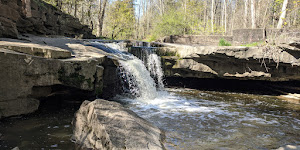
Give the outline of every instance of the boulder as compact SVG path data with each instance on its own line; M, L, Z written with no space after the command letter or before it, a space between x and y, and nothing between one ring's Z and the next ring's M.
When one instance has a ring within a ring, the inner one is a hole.
M122 149L137 150L141 150L145 149L154 150L165 149L162 143L163 139L163 132L159 129L140 117L130 110L125 108L118 103L99 99L92 102L88 101L83 102L80 108L75 115L75 119L73 120L73 124L74 128L73 133L72 140L79 145L80 148L85 149L98 149L117 150Z

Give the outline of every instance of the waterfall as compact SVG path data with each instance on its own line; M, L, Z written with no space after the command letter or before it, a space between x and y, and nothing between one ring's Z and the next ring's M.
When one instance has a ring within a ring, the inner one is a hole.
M136 56L142 60L149 71L151 75L155 80L156 83L159 90L163 90L164 89L163 78L163 71L161 65L160 57L155 53L155 48L151 47L135 47L136 51L132 51Z
M120 62L119 72L120 70L120 76L126 84L123 87L124 92L128 92L136 97L141 100L148 100L156 98L157 94L157 93L154 80L151 78L150 73L143 64L143 62L139 59L135 57L134 59L130 60L125 60L127 61L122 60L118 61Z
M157 91L156 87L160 90L164 90L163 79L163 72L161 66L160 58L154 52L154 48L146 47L141 47L140 52L142 57L140 59L133 55L123 51L124 50L119 50L122 44L112 43L103 43L93 42L88 45L101 49L106 52L111 54L118 58L123 58L118 60L119 61L118 74L121 80L120 81L121 85L121 89L124 95L131 97L137 98L139 100L146 102L146 101L155 99L159 95Z
M158 87L160 90L164 89L163 78L163 72L161 67L161 63L160 59L157 54L153 53L149 55L147 61L147 67L151 74L152 75L153 75L157 82Z

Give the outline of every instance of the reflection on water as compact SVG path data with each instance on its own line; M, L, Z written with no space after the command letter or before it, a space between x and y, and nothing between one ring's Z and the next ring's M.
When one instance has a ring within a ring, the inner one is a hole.
M168 92L161 92L159 97L151 101L139 101L127 99L122 100L127 102L127 107L133 110L142 117L158 126L166 131L166 148L171 149L270 149L277 148L283 145L289 144L300 145L300 106L280 101L274 97L231 93L211 92L207 92L185 89L168 89Z
M75 146L70 140L72 132L72 128L71 123L73 117L76 110L77 109L70 108L66 109L60 109L56 111L40 111L36 113L27 116L19 117L14 117L5 119L0 121L0 134L3 134L0 138L0 149L6 150L10 150L13 148L18 146L21 150L25 150L40 149L38 150L48 149L74 150Z

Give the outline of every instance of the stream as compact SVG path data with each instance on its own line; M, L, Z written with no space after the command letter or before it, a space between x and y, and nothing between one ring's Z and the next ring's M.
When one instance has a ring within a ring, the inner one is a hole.
M200 91L191 89L177 88L166 88L166 91L159 92L161 98L157 98L150 102L142 102L131 99L119 97L118 101L134 111L139 115L165 131L166 135L165 146L169 150L178 149L274 149L287 144L296 145L300 145L300 106L282 101L273 96L230 93L207 91ZM39 112L21 117L14 117L1 120L0 125L0 132L2 135L0 139L0 149L11 149L17 146L21 149L74 149L75 145L70 140L72 132L72 127L71 123L78 106L74 107L67 107L57 110Z
M225 149L274 149L288 144L295 145L300 145L300 106L282 101L273 96L268 96L234 93L229 93L206 91L201 91L181 88L177 89L168 87L167 92L160 93L160 97L146 103L138 101L133 101L129 99L123 99L123 102L127 102L125 106L131 109L139 115L165 131L166 133L166 140L165 147L168 149Z

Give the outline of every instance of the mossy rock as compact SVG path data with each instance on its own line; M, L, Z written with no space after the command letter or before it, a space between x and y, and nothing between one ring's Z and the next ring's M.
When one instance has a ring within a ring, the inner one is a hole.
M89 87L89 88L93 88L93 86L92 79L87 79L82 75L81 75L76 71L75 72L70 74L71 75L66 75L66 72L64 68L61 68L58 72L58 76L59 76L58 80L64 84L70 86L79 88L80 87L85 83L83 82L87 82L87 83ZM74 69L76 70L78 69Z

